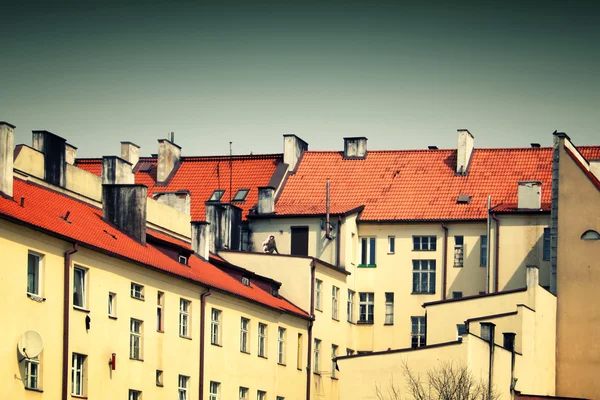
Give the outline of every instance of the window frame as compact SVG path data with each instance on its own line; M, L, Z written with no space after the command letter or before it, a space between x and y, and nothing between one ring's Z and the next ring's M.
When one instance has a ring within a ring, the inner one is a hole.
M240 386L238 391L239 395L239 400L249 400L248 398L249 392L249 388L241 386Z
M551 227L547 227L543 229L542 242L543 240L542 253L543 251L542 257L543 255L542 260L545 261L550 261L551 259Z
M279 365L286 365L286 348L285 350L286 329L281 327L278 327L278 357L277 361Z
M417 260L413 259L412 262L413 265L412 274L413 279L412 284L412 294L435 294L436 290L437 268L435 259L421 259ZM424 276L426 279L426 289L423 289ZM423 268L426 262L427 269ZM415 268L418 264L419 268ZM417 281L414 277L418 277Z
M322 311L322 293L323 281L315 278L315 309L319 311Z
M162 370L156 370L156 386L160 387L164 387L164 371Z
M302 366L303 358L302 359L303 351L303 335L302 333L298 333L297 352L297 369L301 371L302 370Z
M44 255L30 250L28 251L27 268L27 285L26 292L29 297L36 298L42 298L42 289L43 279L42 281L43 269ZM32 291L30 285L30 281L29 277L30 273L30 258L33 257L37 259L37 264L35 267L35 275L33 283L35 286L36 291Z
M422 347L426 346L426 316L411 316L411 348L415 348ZM416 346L414 345L416 340Z
M339 321L339 291L340 291L339 287L332 285L332 319Z
M129 393L128 398L130 400L141 400L142 398L142 391L137 390L133 389L129 389Z
M264 358L268 358L267 355L267 339L268 325L260 322L258 324L258 353L257 351L258 356Z
M320 375L319 367L320 361L319 356L320 358L320 346L322 341L319 339L315 338L314 341L313 357L314 367L314 374Z
M178 390L179 400L187 400L188 398L188 386L190 378L190 377L185 375L179 374L178 377Z
M157 332L159 332L164 333L164 300L165 296L164 292L158 290L157 295Z
M130 288L131 292L130 294L132 298L143 301L145 300L144 292L145 286L134 282L131 282ZM139 292L137 289L139 286Z
M487 248L489 244L487 235L481 235L480 238L480 267L487 267L488 262L487 257Z
M180 297L180 301L179 330L179 335L184 338L191 338L191 317L192 313L191 312L191 308L192 302L189 300Z
M359 236L360 246L360 262L358 267L365 268L372 268L376 267L377 260L376 259L376 236Z
M231 201L234 202L240 202L245 201L249 193L250 189L238 189L235 194ZM241 195L241 198L238 198L238 195L242 194L240 193L244 193L242 197Z
M221 321L222 311L213 307L211 310L211 345L221 346Z
M354 310L355 298L356 292L350 289L348 289L347 310L347 321L351 323L354 323Z
M266 400L267 398L267 391L257 390L257 400Z
M41 378L41 360L38 356L31 358L25 358L25 378L24 382L25 384L25 388L32 390L41 390L40 384ZM35 369L35 373L31 372Z
M359 317L357 323L362 324L374 324L374 292L359 292ZM363 295L365 295L363 301ZM364 312L362 311L364 306Z
M394 297L395 297L393 292L385 292L385 314L384 325L393 325L394 323Z
M241 317L240 322L240 351L247 354L250 354L249 344L250 342L250 325L251 323L249 318ZM244 327L244 323L247 325Z
M336 364L337 353L339 346L335 344L332 344L332 351L331 355L332 357L332 361L331 378L333 379L337 379L337 375L336 370L337 362Z
M87 310L87 296L88 274L89 270L87 268L77 265L75 265L73 269L73 285L72 283L73 295L72 301L73 303L73 307L84 310ZM81 296L81 305L76 303L76 281L77 276L76 274L79 270L82 274L81 293L80 298Z
M143 361L143 321L135 318L130 318L130 359L133 360ZM136 348L135 343L137 342L137 355L135 351Z
M455 235L454 238L455 243L454 246L454 263L453 267L458 268L462 268L464 265L465 246L464 239L464 235Z
M220 387L221 383L219 382L214 381L210 381L209 386L209 400L219 400L220 398Z
M437 251L437 235L413 235L413 251ZM424 242L425 237L428 239Z
M388 254L395 254L395 236L388 236Z
M71 378L71 396L78 396L82 397L85 396L87 387L85 380L87 374L86 372L86 368L87 355L82 354L73 352L72 355ZM77 380L79 383L79 388L76 387ZM76 380L75 378L79 378Z
M207 201L214 202L220 202L225 193L225 190L219 189L215 189ZM212 198L215 197L217 198Z
M108 295L108 301L109 299L108 306L108 314L109 318L116 319L117 317L117 299L116 301L117 294L113 292L109 292Z

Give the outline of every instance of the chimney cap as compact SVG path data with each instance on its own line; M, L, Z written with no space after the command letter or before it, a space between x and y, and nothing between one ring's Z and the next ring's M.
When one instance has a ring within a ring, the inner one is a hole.
M111 156L102 156L103 160L108 159L117 159L127 164L132 165L130 162L118 156L113 155Z
M178 148L179 149L183 148L182 147L167 139L158 139L159 144L160 143L165 142L167 142L172 145Z
M364 136L357 136L355 137L345 137L342 139L347 140L368 140L368 138Z
M50 131L46 130L32 130L32 133L36 134L37 133L49 134L54 136L66 142L66 139L65 139L58 135Z
M73 149L77 150L79 148L67 142L66 145L67 146L68 146Z
M275 190L276 188L273 186L259 186L257 187L259 190L264 189L271 189Z
M564 132L559 132L555 130L553 133L553 135L558 137L561 138L565 138L570 141L571 140L569 136Z
M102 184L103 187L143 187L147 188L147 185L141 184Z
M124 144L128 144L133 146L139 149L140 147L140 146L132 142L128 141L122 141L119 143Z
M462 129L457 129L457 132L466 132L473 138L474 138L473 133L472 135L468 129L460 128Z
M539 148L541 147L540 143L531 143L530 146L531 144L531 148Z
M434 145L429 145L428 148L430 150L438 150L438 147Z
M531 181L518 181L518 185L525 185L529 184L542 185L542 183L541 181L537 181L533 180Z
M11 127L13 129L17 128L16 127L16 126L5 121L0 121L0 126L3 125L5 125Z

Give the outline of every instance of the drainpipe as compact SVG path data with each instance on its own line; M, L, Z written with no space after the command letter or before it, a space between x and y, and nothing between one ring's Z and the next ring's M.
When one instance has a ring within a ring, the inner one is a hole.
M442 276L442 300L446 300L447 274L447 258L448 236L448 228L444 222L441 225L444 231L444 240L443 253Z
M500 228L500 222L495 213L492 213L492 218L495 222L496 226L495 239L495 259L494 263L495 275L495 292L498 292L499 288L499 250Z
M338 216L337 236L336 239L337 243L336 244L336 253L337 251L336 258L336 266L339 268L341 264L340 258L341 250L341 223L342 219L341 216Z
M73 248L65 251L64 256L64 287L63 310L63 366L62 377L62 400L68 400L68 388L69 366L69 322L70 312L69 308L70 304L70 276L71 256L78 251L78 243L74 243Z
M201 295L201 310L200 345L200 350L199 373L199 400L203 400L204 386L204 360L205 338L205 331L206 297L211 296L211 290L210 288Z
M486 294L490 293L490 265L491 261L490 258L491 226L490 216L491 214L491 196L488 196L487 213L487 221L486 236L488 244L486 250L486 286L485 290Z
M312 331L314 316L314 292L316 269L316 262L313 258L311 265L311 279L310 312L311 317L313 320L309 321L308 326L308 343L307 347L308 351L307 358L307 370L306 393L306 400L310 400L311 388L311 376L312 354Z

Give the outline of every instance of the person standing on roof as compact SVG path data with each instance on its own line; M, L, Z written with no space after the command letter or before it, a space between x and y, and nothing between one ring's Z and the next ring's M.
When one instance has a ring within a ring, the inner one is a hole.
M275 240L274 235L271 234L262 244L263 246L263 252L266 253L272 254L274 252L278 254L280 254L277 249Z

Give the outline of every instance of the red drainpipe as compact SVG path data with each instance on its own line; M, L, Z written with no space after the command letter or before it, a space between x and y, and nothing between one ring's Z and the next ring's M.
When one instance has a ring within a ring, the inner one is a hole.
M442 300L446 300L447 274L447 258L448 236L448 229L445 223L440 224L444 230L444 239L443 254L442 277Z
M306 393L306 400L310 400L311 388L311 375L312 353L312 333L313 321L311 320L308 325L308 343L307 347L308 351L307 360L307 370ZM311 290L310 311L310 315L314 320L314 290L315 282L316 262L313 258L311 265Z
M201 310L200 345L200 350L199 373L199 400L203 400L204 386L204 361L205 335L205 331L206 297L211 296L211 289L209 288L206 292L201 295Z
M494 265L495 275L495 279L494 286L495 292L498 292L499 288L499 252L500 226L500 222L496 215L492 212L492 219L496 222L495 243L495 260ZM489 244L489 239L488 242Z
M78 243L74 243L73 248L64 252L64 285L63 308L63 343L62 388L62 400L68 400L68 388L69 366L69 327L70 309L69 311L70 303L70 275L71 255L78 251Z

